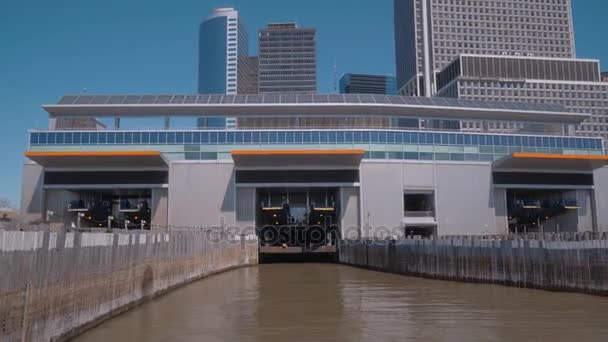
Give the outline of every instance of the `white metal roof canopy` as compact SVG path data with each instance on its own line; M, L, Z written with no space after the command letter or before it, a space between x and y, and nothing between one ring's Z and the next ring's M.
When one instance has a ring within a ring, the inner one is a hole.
M56 104L42 106L53 117L147 117L172 115L183 116L233 116L246 117L257 116L360 116L379 115L401 117L417 117L458 120L469 119L575 124L587 119L590 114L570 113L562 105L479 101L445 98L427 98L361 94L329 95L273 94L271 95L66 95Z
M468 119L546 123L578 124L590 116L586 114L562 112L542 112L515 110L475 108L466 108L394 105L390 104L360 104L356 105L334 104L316 104L236 105L231 105L66 105L48 105L43 107L53 117L147 117L175 115L180 116L210 116L253 117L312 116L361 116L378 115L400 117L411 117L462 120Z

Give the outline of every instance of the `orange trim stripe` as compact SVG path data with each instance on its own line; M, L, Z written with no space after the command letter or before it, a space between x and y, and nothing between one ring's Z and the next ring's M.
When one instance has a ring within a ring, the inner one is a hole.
M254 156L273 155L277 156L284 155L282 156L293 155L364 155L365 151L358 149L353 150L234 150L230 153L234 156Z
M594 156L584 155L571 155L551 154L525 153L520 152L518 153L513 153L512 156L514 158L540 159L549 159L574 160L578 160L585 161L583 160L592 161L608 161L608 156L600 156L592 155Z
M149 157L162 155L160 151L51 151L47 152L26 152L25 156L29 158L42 157L142 157L149 156Z

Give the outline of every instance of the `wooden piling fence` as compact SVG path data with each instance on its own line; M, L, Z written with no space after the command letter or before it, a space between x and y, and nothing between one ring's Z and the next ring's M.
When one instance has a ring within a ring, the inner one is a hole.
M114 233L49 232L45 231L25 232L0 230L0 341L46 341L67 339L112 316L122 312L150 298L176 287L217 272L258 263L257 241L254 236L230 235L223 233L212 234L208 231Z
M516 238L460 237L447 237L429 240L415 239L393 240L342 240L339 247L339 259L341 263L395 273L439 279L473 282L479 282L549 290L581 292L600 295L608 295L608 240L587 238L574 236L544 240L530 239L530 236Z

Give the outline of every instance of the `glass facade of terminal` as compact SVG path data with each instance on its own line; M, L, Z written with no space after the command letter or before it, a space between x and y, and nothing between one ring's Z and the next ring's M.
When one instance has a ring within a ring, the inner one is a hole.
M237 149L343 149L353 148L366 150L365 159L484 161L492 161L515 152L562 154L603 155L602 139L594 138L461 133L382 130L260 130L206 131L195 131L68 131L30 132L30 151L71 151L82 150L86 151L149 150L157 150L163 152L169 159L202 160L229 159L231 151Z

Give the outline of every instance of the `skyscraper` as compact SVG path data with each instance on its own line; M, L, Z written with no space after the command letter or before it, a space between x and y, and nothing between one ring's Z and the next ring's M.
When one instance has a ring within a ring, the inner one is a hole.
M316 42L316 30L311 28L298 28L295 23L270 23L267 28L259 31L259 55L258 88L260 94L267 93L317 93L317 65Z
M395 77L382 75L358 74L347 73L342 76L339 81L340 93L345 94L379 94L396 95L396 81Z
M398 81L401 95L431 95L479 100L524 102L541 104L557 102L573 112L592 114L591 118L574 127L570 127L570 133L586 136L601 136L608 139L608 83L601 77L599 60L575 59L575 50L571 4L571 0L465 0L395 0L395 19ZM534 125L515 122L477 121L466 121L461 123L462 130L505 133L519 131L554 133L560 128L549 125Z
M199 93L214 94L237 94L240 90L248 87L246 83L248 74L247 63L240 62L248 56L248 38L247 31L240 18L238 12L233 8L219 8L201 23L199 31L199 68L198 89Z
M531 57L521 57L477 55L462 54L437 75L437 96L479 100L538 103L560 103L572 112L589 114L593 116L574 128L574 134L586 136L601 136L608 140L608 83L601 78L599 60ZM470 121L462 123L462 129L466 131L511 132L525 128L522 123Z
M565 58L575 58L575 50L571 5L572 0L394 0L396 52L398 87L401 93L406 95L431 96L436 90L434 79L436 74L461 53L467 53L485 55L499 55Z
M258 65L259 61L257 56L249 56L247 57L243 57L239 59L239 69L241 77L239 79L239 85L238 94L258 94Z

